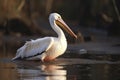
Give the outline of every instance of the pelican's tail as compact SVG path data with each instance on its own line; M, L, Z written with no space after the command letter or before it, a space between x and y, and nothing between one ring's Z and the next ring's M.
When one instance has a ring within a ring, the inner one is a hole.
M11 59L13 60L15 60L21 57L18 55L13 58Z
M25 49L25 46L22 46L22 47L18 49L15 57L11 59L13 60L20 59L18 58L23 58L23 56L22 56Z

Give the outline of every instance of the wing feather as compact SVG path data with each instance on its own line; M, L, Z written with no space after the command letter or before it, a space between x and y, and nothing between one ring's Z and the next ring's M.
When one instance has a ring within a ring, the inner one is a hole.
M34 40L28 41L24 44L26 45L24 45L20 48L17 50L16 57L13 58L13 60L19 58L19 57L23 58L26 57L24 58L36 55L39 53L41 53L48 50L52 45L54 40L52 37L44 37L46 38L41 38Z

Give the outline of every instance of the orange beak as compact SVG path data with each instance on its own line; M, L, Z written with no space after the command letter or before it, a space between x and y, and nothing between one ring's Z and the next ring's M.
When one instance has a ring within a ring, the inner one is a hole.
M60 17L57 21L56 19L56 24L60 26L62 28L72 36L76 38L77 38L77 36L68 26Z

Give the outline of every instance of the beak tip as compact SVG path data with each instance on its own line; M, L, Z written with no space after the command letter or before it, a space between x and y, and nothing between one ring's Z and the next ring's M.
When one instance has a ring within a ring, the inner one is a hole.
M76 39L78 38L78 36L74 34L75 35L71 35Z
M76 34L75 36L76 40L78 38Z

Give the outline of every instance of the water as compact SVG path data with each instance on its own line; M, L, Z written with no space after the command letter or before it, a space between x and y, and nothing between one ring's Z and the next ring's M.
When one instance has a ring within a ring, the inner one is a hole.
M20 46L22 45L18 41L16 45L15 42L10 43L8 42L3 42L5 41L1 42L0 51L0 80L120 80L120 56L118 55L114 55L118 57L118 59L115 58L113 62L111 59L108 58L111 56L107 55L90 55L85 56L84 54L80 55L82 57L80 57L75 53L67 53L64 55L58 58L54 61L49 62L45 62L43 63L39 61L22 61L24 60L11 61L11 58L15 56L16 49ZM73 56L73 54L74 54L76 55ZM12 44L14 43L15 45ZM70 55L68 54L72 54Z
M0 79L3 80L120 80L120 65L119 63L115 63L102 61L95 61L83 59L66 59L62 58L58 59L55 61L54 62L42 63L38 61L17 61L11 62L10 59L4 59L6 58L2 59L1 58L0 67ZM72 62L70 61L73 60ZM84 62L81 62L82 61Z

